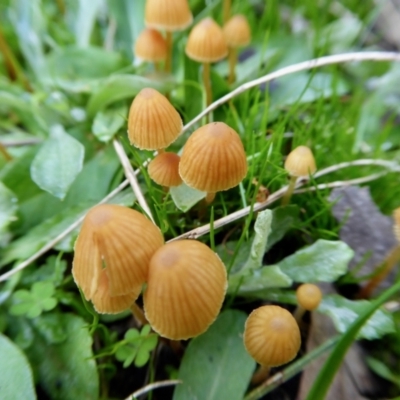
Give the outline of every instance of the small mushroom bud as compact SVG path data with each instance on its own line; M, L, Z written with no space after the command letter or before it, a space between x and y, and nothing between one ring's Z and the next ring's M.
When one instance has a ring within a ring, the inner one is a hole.
M294 314L296 321L300 322L301 319L306 311L312 311L316 309L319 305L322 299L322 293L318 286L311 284L302 284L297 288L296 293L296 297L298 302L298 306L295 311Z
M192 240L182 240L171 242L165 245L156 252L150 261L149 276L147 287L144 293L144 309L146 317L154 330L162 336L174 340L187 339L203 333L216 318L222 305L227 285L227 276L225 266L216 254L203 243Z
M306 146L299 146L288 154L284 166L286 170L290 176L290 181L288 189L284 196L282 200L282 204L285 205L289 203L291 197L294 190L297 178L314 174L316 170L316 165L314 157L312 153L311 149Z
M179 174L179 164L180 158L177 154L169 152L165 152L157 155L148 165L148 171L150 178L158 184L166 188L178 186L183 182Z

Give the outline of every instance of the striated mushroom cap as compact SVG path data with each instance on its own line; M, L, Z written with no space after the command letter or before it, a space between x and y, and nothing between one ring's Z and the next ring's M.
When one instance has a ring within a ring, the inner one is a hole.
M178 186L183 182L179 174L179 164L180 158L177 154L170 152L165 152L160 154L159 154L149 163L148 167L148 171L150 178L158 184L167 187L171 187Z
M279 366L288 362L294 359L300 347L301 343L300 331L296 321L290 312L278 306L268 305L256 309L250 314L245 324L244 339L244 344L248 352L259 364L270 367Z
M317 170L316 165L314 157L311 149L306 146L298 146L288 154L284 166L290 175L295 177L306 176L313 173Z
M203 333L216 318L222 305L227 285L227 276L225 267L217 255L203 243L192 240L182 240L168 243L157 251L151 259L147 289L144 293L144 309L146 317L154 330L162 336L174 340L187 339Z
M234 48L246 46L250 43L251 37L251 33L249 24L246 17L243 15L239 14L231 17L228 21L223 28L223 32L226 42L228 46Z
M210 63L219 61L226 57L228 53L227 45L221 28L212 18L208 17L200 21L191 31L188 38L185 51L188 57L198 62Z
M109 281L106 269L102 269L99 276L98 284L97 289L93 296L92 296L91 300L96 311L101 314L116 314L126 310L130 308L130 307L138 297L138 293L135 291L131 293L123 295L117 296L110 296L109 285Z
M179 168L179 172L184 182L191 187L203 191L211 193L229 189L239 184L247 174L247 163L246 156L243 145L239 136L234 130L224 123L220 122L214 122L197 129L189 138L184 147Z
M297 288L296 293L297 300L299 305L304 309L308 311L312 311L318 307L322 299L322 293L318 286L311 284L302 284Z
M99 287L99 281L103 286L102 291L105 285L104 280L101 276L103 269L108 277L109 296L131 295L136 299L140 293L143 283L147 280L149 263L152 256L164 243L163 237L158 227L137 211L118 205L103 204L94 207L88 212L83 222L80 233L75 244L75 251L72 272L75 281L82 290L87 300L91 300L95 295Z
M163 149L176 140L182 129L183 124L180 116L165 96L153 89L149 88L145 88L139 92L133 101L130 108L128 120L128 136L131 144L140 149L153 150Z
M145 22L146 26L159 30L172 31L178 31L183 30L186 28L192 23L193 17L188 4L188 0L146 0L145 11Z
M153 29L147 28L142 31L138 37L135 44L134 50L135 56L145 61L156 62L165 60L167 56L168 49L167 44L165 40L161 34L157 31Z

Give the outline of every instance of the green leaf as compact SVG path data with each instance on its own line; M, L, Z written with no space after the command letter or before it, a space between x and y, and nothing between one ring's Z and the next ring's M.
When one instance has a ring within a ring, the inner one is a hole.
M375 311L391 297L400 290L400 279L397 283L387 290L368 306L354 322L349 327L337 344L317 376L311 389L308 394L306 400L324 400L334 377L341 364L348 349L354 341L359 331Z
M4 335L0 334L0 378L1 398L9 400L18 400L22 399L27 400L36 399L31 368L26 357L20 349L16 346Z
M373 370L374 373L390 382L394 384L399 388L400 388L400 374L393 371L392 371L390 367L388 367L387 363L372 357L367 357L367 364L369 368Z
M36 367L39 383L51 399L58 400L74 400L78 399L93 400L98 400L99 392L99 382L96 364L93 358L92 347L92 339L87 328L87 324L82 318L69 314L60 315L60 325L65 332L67 338L64 342L56 344L50 344L40 335L35 336L34 344L26 351L32 363Z
M348 265L354 254L353 250L346 244L340 241L329 241L320 239L310 246L300 250L294 254L283 259L278 265L282 271L296 282L306 282L310 283L319 281L328 282L334 281L347 271Z
M18 207L17 201L18 200L14 193L7 188L1 181L0 183L0 247L4 247L10 239L10 235L8 232L8 227L10 223L16 220L16 214Z
M357 317L370 307L371 303L370 301L364 300L353 301L335 294L324 297L318 309L318 311L331 317L337 330L341 333L346 332ZM370 318L360 331L358 337L371 340L380 338L386 334L394 332L395 328L392 316L389 314L381 310L377 310Z
M134 75L115 74L102 81L99 89L94 92L90 98L87 107L88 112L91 117L108 105L123 99L132 99L141 90L147 87L153 88L164 93L171 90L173 86L172 82L167 80L156 80Z
M221 314L207 332L195 338L189 343L180 366L178 379L183 380L182 384L177 386L174 393L173 400L180 400L199 399L216 400L226 399L233 400L242 400L255 366L255 361L249 356L244 347L242 336L247 315L242 312L234 310L227 310Z
M177 208L184 212L188 211L191 208L202 199L206 197L206 193L189 187L183 183L179 186L170 188L170 193L173 200Z
M126 122L127 107L124 105L120 107L98 112L95 117L93 122L92 129L94 135L102 142L109 142L118 131Z
M76 16L75 29L74 28L75 34L76 42L79 47L87 47L89 44L91 35L96 19L98 13L100 9L103 4L103 0L94 0L89 2L85 0L79 0L79 5L78 12Z
M36 318L31 320L31 322L34 327L47 343L51 344L55 344L64 342L67 338L67 334L64 329L62 323L62 314L54 312L52 313L43 314Z
M56 197L63 199L67 193L71 185L83 167L84 151L83 145L71 136L67 134L62 126L54 126L50 134L50 137L42 146L36 155L31 166L31 175L33 180L39 187Z
M21 283L26 286L27 286L39 281L47 281L52 282L55 287L59 286L63 280L65 272L67 268L67 264L66 260L63 260L56 256L49 256L46 260L44 265L37 267L35 264L27 268L27 273L22 276Z

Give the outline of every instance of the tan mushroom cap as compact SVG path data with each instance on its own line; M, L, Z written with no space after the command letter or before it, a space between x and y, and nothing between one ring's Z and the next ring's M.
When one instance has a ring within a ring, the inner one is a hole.
M72 272L75 281L82 290L87 300L93 299L98 289L103 268L108 276L109 296L131 295L136 298L140 293L143 283L147 280L149 263L152 256L164 243L163 237L158 227L137 211L118 205L103 204L94 207L88 212L83 222L79 235L75 244L75 251Z
M172 31L178 31L186 29L192 22L193 18L187 0L146 0L145 11L145 22L146 26L159 30Z
M145 61L156 62L165 60L167 56L168 49L167 44L165 40L161 34L157 31L153 29L147 28L142 31L138 37L135 44L134 50L135 56Z
M203 333L216 318L219 312L223 302L227 285L227 276L225 267L217 255L203 243L192 240L182 240L168 243L157 251L151 259L147 289L144 293L144 308L146 317L154 330L164 337L175 340L191 338Z
M138 296L137 292L133 292L125 295L117 296L110 296L108 275L106 269L102 269L100 273L97 290L92 297L91 300L95 309L98 313L105 314L114 314L122 312L130 308L130 307L137 298Z
M290 175L294 177L307 176L314 173L317 169L314 157L311 149L306 146L298 146L288 154L284 166Z
M251 39L251 33L249 24L246 17L243 15L239 14L231 17L225 25L224 24L223 30L224 36L228 46L234 48L245 46L249 44Z
M227 56L228 50L222 29L212 18L208 17L200 21L191 31L188 38L185 51L188 57L198 62L212 63L221 60Z
M322 299L322 293L318 286L311 284L302 284L297 288L296 293L297 300L299 305L304 309L308 311L312 311L318 307Z
M248 352L259 364L270 367L279 366L289 362L297 356L301 343L301 338L298 324L290 312L278 306L268 305L256 309L250 314L245 324L244 339L244 344Z
M163 149L175 141L179 135L183 127L182 120L179 114L165 96L154 89L150 88L145 88L140 91L133 101L130 108L128 119L128 136L131 144L140 149L153 150Z
M196 189L207 192L212 193L229 189L239 184L247 174L247 163L245 151L239 135L231 128L223 122L212 122L196 130L188 139L184 147L179 168L179 172L184 182L189 186Z
M183 182L179 174L179 166L180 158L177 154L169 152L165 152L160 154L159 154L149 163L148 167L148 171L150 178L158 184L167 187L171 187L178 186Z

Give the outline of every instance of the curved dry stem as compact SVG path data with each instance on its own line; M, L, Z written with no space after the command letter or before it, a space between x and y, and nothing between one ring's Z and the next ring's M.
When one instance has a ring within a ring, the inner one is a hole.
M390 52L354 52L356 53L339 54L322 57L306 61L283 68L241 85L231 92L211 104L190 122L183 127L182 133L186 132L186 131L198 122L205 116L223 104L240 94L256 86L293 73L329 65L355 61L400 61L400 53Z
M162 381L151 383L136 391L126 398L125 400L132 400L155 389L167 386L171 386L180 384L183 382L180 380L165 380L167 381Z

